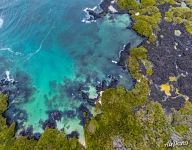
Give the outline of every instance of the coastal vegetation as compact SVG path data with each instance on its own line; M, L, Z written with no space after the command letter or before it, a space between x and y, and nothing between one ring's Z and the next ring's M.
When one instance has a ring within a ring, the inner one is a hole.
M117 137L123 140L124 144L127 148L136 149L161 149L164 147L164 143L169 140L168 139L170 135L170 126L168 126L168 120L163 109L161 105L152 101L148 102L148 96L150 92L148 81L147 79L139 70L142 60L147 60L147 50L143 47L137 47L130 50L130 56L128 60L128 64L131 75L138 81L135 86L130 92L121 87L113 89L109 89L104 92L102 96L100 110L101 108L102 113L98 115L93 119L96 125L93 130L88 129L91 123L93 126L92 121L88 122L86 126L85 133L87 148L91 150L95 147L99 150L105 149L106 150L110 150L114 148L114 143ZM157 137L161 137L161 141L158 144L156 141ZM147 136L149 140L145 140ZM154 131L158 129L158 132Z
M144 65L146 71L146 75L150 76L151 75L153 74L153 68L152 64L148 59L147 53L147 49L142 46L140 47L131 49L130 52L130 56L128 60L128 67L130 68L129 70L134 78L138 80L140 80L142 78L142 74L140 73L139 72L140 68L140 64L141 62L143 66Z
M161 18L161 14L159 11L159 10L156 5L157 2L154 0L142 0L141 3L140 3L135 0L119 0L118 3L122 8L128 10L132 17L134 22L133 23L133 29L138 33L146 37L147 37L150 42L154 42L156 38L154 32L154 30L158 29L158 23L160 22Z
M179 24L183 24L185 27L186 31L190 33L191 35L192 33L192 9L188 8L175 7L171 7L167 13L166 11L166 16L165 18L167 22L173 22Z
M147 99L150 91L148 80L140 71L141 60L148 60L147 55L147 50L143 47L138 47L130 50L130 56L128 60L129 69L131 74L137 81L135 87L130 91L120 87L113 89L109 89L105 91L102 96L101 103L97 105L97 109L100 109L102 113L97 116L87 123L85 130L85 134L87 147L88 150L96 149L97 150L108 150L115 149L117 139L124 141L119 146L133 149L152 150L154 149L159 150L168 149L165 145L171 138L173 136L178 134L182 139L186 139L189 141L191 140L190 131L189 124L190 126L190 119L188 119L186 123L182 122L184 114L191 114L191 109L192 105L188 100L180 111L173 110L173 114L167 115L161 104L153 100ZM185 146L184 149L188 149L190 147Z
M159 29L158 25L162 18L162 16L158 8L158 5L161 5L167 3L171 5L170 9L166 14L166 18L165 16L166 21L180 24L184 24L185 27L187 31L191 34L192 34L192 19L191 21L192 15L192 9L190 8L192 3L191 0L187 0L186 3L189 7L185 8L179 7L174 7L172 6L178 2L174 0L141 0L141 2L140 3L135 0L118 0L118 4L124 9L128 10L128 11L133 19L133 29L138 33L146 37L147 37L150 42L154 42L156 38L154 32L154 31Z

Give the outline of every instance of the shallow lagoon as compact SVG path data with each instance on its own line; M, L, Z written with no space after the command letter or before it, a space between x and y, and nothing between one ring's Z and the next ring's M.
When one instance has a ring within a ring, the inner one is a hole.
M84 106L89 109L92 107L91 102L98 98L98 88L101 83L105 83L105 87L109 86L112 80L118 80L117 84L125 87L129 89L133 86L133 81L127 71L118 66L115 62L118 62L120 50L122 50L125 44L130 43L133 48L142 42L142 38L138 36L135 32L126 28L131 22L128 14L109 14L95 22L89 23L82 22L86 15L83 10L87 7L92 8L100 3L100 1L86 0L79 1L75 0L65 1L67 0L59 0L55 1L51 0L1 0L0 5L0 22L1 26L0 31L0 72L3 77L8 77L8 70L10 74L8 78L13 79L18 82L14 86L17 90L17 96L10 96L9 108L6 115L9 119L17 121L18 125L18 133L32 126L34 132L42 132L46 123L55 125L58 129L63 130L69 134L73 131L79 131L81 138L83 138L83 131L80 106ZM55 113L58 118L54 118Z

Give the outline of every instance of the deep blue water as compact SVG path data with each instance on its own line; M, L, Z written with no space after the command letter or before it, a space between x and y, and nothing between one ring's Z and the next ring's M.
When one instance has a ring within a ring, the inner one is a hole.
M1 77L6 77L10 82L13 78L16 83L2 87L1 90L6 87L11 89L9 101L9 108L6 114L7 118L11 121L17 121L18 125L18 133L32 126L34 132L42 132L47 123L57 127L58 129L62 129L68 134L74 131L79 131L81 139L83 136L82 119L82 115L80 107L85 106L84 110L92 108L91 103L99 96L97 87L105 82L107 87L113 79L118 79L118 84L129 89L133 86L133 81L127 71L118 66L115 62L119 60L119 53L128 42L134 47L141 43L142 39L133 31L126 28L131 22L128 14L109 14L95 22L89 23L81 22L87 16L83 10L87 7L93 8L101 2L98 0L40 0L0 0L0 71ZM83 92L84 98L82 96Z

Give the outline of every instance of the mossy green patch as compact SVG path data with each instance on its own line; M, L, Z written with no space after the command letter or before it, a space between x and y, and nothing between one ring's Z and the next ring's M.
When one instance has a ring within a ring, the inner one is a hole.
M171 7L167 13L166 11L166 16L165 18L167 22L173 22L179 24L184 24L186 31L190 33L191 35L192 33L192 9L188 8L175 7Z
M192 115L192 103L189 101L185 101L184 105L180 110L181 114L186 115Z
M189 127L187 125L181 124L183 125L176 125L175 128L176 132L177 132L181 135L183 136L184 135L189 131Z
M121 7L128 10L132 17L134 21L133 28L137 32L142 35L148 38L150 42L154 42L156 38L153 32L158 29L158 23L159 23L161 19L161 15L158 8L156 6L156 0L141 0L141 3L137 2L134 0L119 0L118 2Z

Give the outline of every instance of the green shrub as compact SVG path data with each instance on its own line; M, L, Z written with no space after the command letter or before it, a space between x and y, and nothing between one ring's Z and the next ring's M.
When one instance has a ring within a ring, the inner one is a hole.
M7 96L3 94L0 93L0 114L2 114L7 108Z
M181 124L183 125L176 125L175 128L176 132L177 132L182 136L186 134L189 130L189 127L187 125Z
M129 10L132 9L137 9L139 7L139 3L135 0L118 0L118 3L121 8Z
M137 58L138 59L147 59L147 49L143 47L137 47L139 48L134 48L130 50L130 56L133 57Z
M180 110L181 114L184 115L192 115L192 103L190 101L186 101L184 104L184 105Z
M185 23L185 27L186 31L192 35L192 21L188 21Z
M190 33L191 35L192 33L192 9L186 8L182 8L178 7L174 8L173 7L167 12L166 13L166 21L171 22L173 22L179 24L184 23L184 24L186 31Z
M145 7L148 6L146 7L151 6L152 6L156 4L156 0L141 0L141 4Z
M14 141L13 145L11 146L9 150L35 150L35 148L37 141L32 139L30 140L25 137L20 137L15 140Z
M142 20L136 20L136 21L133 26L133 29L137 32L142 35L145 35L143 36L150 38L148 37L152 36L153 32L152 26L146 21Z
M77 139L75 138L71 139L67 139L65 135L63 135L65 134L54 129L46 129L44 132L44 133L39 140L36 147L36 150L77 150L79 148L79 144Z

